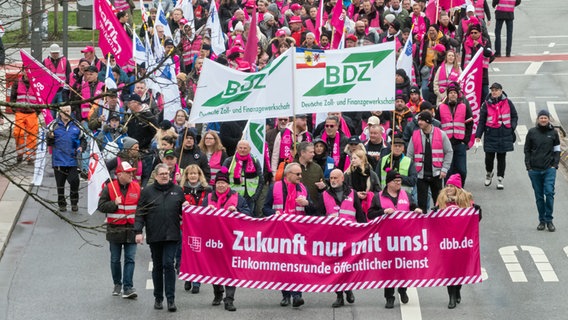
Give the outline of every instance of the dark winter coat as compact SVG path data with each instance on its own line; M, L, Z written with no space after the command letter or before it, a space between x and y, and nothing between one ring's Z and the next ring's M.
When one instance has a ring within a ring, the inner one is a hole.
M558 133L550 123L546 126L541 126L537 124L537 126L529 130L526 137L524 149L526 170L545 170L552 167L558 168L560 157L560 139Z
M136 214L135 227L136 234L141 234L144 227L146 228L146 241L148 244L165 241L181 241L180 225L182 210L182 205L185 201L184 193L181 187L170 182L164 185L156 183L151 184L142 190L141 195Z
M498 128L489 128L486 124L488 113L488 108L508 98L504 92L499 98L494 99L489 95L488 97L481 107L479 121L476 133L476 138L480 138L484 136L483 146L485 152L494 152L499 153L510 152L514 150L514 143L516 139L516 135L515 132L518 120L517 112L512 101L508 101L510 109L511 119L511 125L510 129L502 125Z

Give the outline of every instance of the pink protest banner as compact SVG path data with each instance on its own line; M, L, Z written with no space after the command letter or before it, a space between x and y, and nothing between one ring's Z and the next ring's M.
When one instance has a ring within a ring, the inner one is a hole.
M472 137L470 140L469 147L472 147L475 141L475 135L479 120L481 106L483 102L482 97L483 64L483 55L482 57L483 48L479 48L472 60L461 73L458 82L459 82L463 92L470 105L472 112L474 123L472 133Z
M111 52L114 55L117 63L122 66L128 65L129 60L133 58L133 49L132 40L128 35L126 31L120 23L107 0L94 0L94 10L96 18L96 28L100 31L98 44L102 51L104 56Z
M51 104L55 96L60 88L66 84L63 81L32 56L24 50L20 50L22 63L28 79L39 104ZM44 108L42 111L46 125L50 123L53 119L53 118L49 109Z
M424 215L411 212L396 212L364 224L355 223L332 217L320 217L293 215L277 215L260 219L202 207L189 206L185 210L183 216L182 258L179 278L184 280L252 288L309 292L327 292L388 287L427 287L466 284L481 282L481 277L478 226L479 212L472 208L464 209L452 208Z

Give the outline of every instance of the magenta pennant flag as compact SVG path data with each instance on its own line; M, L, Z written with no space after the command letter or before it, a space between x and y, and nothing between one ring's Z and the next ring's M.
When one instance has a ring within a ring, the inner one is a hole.
M480 48L460 75L459 82L463 92L471 107L474 123L472 137L470 141L469 148L475 143L475 134L478 125L480 114L480 109L483 102L482 99L482 90L483 68L483 62L484 56L482 58L483 48Z
M437 19L437 11L439 7L438 6L438 0L431 0L433 1L429 1L425 9L425 13L431 24L432 24L436 23Z
M316 41L319 43L321 35L321 29L324 24L323 17L323 2L325 1L320 1L316 18L316 34L315 32Z
M256 7L255 5L254 14L252 15L252 19L249 30L246 45L245 47L244 60L250 63L251 68L255 64L256 60L258 47L257 26L257 18L258 14L256 12Z
M39 104L50 104L53 100L57 92L65 83L28 53L24 50L20 50L22 63L31 86L35 95L38 100ZM42 109L42 111L46 124L48 124L54 119L48 109Z
M343 8L343 0L338 0L332 11L331 25L337 30L339 30L342 32L344 28L344 17L342 16Z
M426 214L398 211L363 224L353 222L332 216L324 217L280 214L264 218L255 218L221 209L217 210L203 207L187 206L183 214L180 280L262 289L310 292L329 292L390 287L428 287L477 283L482 281L480 261L479 234L479 212L473 208L449 208Z
M112 53L115 57L116 61L119 65L124 66L128 64L129 60L133 58L133 49L132 40L118 20L109 3L105 0L94 0L94 8L97 23L96 27L99 32L99 40L98 44L105 56L109 53Z
M439 7L446 11L448 11L450 8L459 7L465 4L467 2L464 0L439 0Z

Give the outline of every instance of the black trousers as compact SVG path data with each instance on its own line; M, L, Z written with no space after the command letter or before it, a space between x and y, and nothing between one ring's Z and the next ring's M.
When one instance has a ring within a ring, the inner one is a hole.
M78 171L76 165L71 167L54 167L54 174L56 182L57 187L58 203L59 206L66 206L67 204L65 197L65 182L67 181L70 186L70 199L71 205L77 205L79 198L79 187L80 181Z
M235 291L236 293L236 288L237 287L233 286L213 285L214 292L215 296L218 295L222 295L223 293L223 286L225 290L225 297L224 301L226 302L230 302L234 301Z
M506 153L505 153L486 152L485 157L485 163L486 171L489 172L493 172L494 166L494 162L496 155L497 157L497 176L500 177L504 177L506 165Z
M395 288L384 288L384 297L388 299L389 298L394 298ZM399 294L401 293L405 293L407 290L407 288L403 287L399 287L398 290Z
M442 178L441 180L438 175L437 177L433 177L420 179L417 179L417 195L418 207L425 213L429 207L428 202L428 190L430 189L432 197L432 201L435 203L440 192L442 188Z

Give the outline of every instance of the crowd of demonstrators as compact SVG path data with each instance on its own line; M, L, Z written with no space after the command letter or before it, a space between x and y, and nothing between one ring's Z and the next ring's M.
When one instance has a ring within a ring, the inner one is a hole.
M77 66L70 66L57 45L52 45L44 65L69 85L60 91L54 101L69 105L60 108L57 118L48 128L48 143L53 146L53 165L57 186L59 211L66 211L68 198L73 212L78 212L79 174L84 174L90 154L85 139L96 138L114 182L107 184L100 208L114 224L127 220L112 220L115 215L129 215L130 204L119 192L140 186L136 223L132 227L140 244L144 227L152 251L155 309L163 308L164 292L170 311L176 311L173 289L180 253L179 215L182 205L200 205L258 216L281 214L334 215L360 222L399 210L427 211L443 193L444 179L457 172L463 187L467 174L467 152L472 135L485 141L486 187L491 184L495 156L497 160L498 189L503 189L506 152L512 151L517 120L515 108L498 83L492 85L490 95L488 67L494 57L486 23L492 18L485 0L458 9L442 8L437 21L429 21L424 12L427 1L359 0L343 3L346 27L345 48L394 41L398 52L412 36L414 68L410 74L401 69L396 71L393 111L330 112L322 119L319 115L305 114L266 120L266 159L257 159L251 152L250 142L241 138L246 121L199 124L189 123L189 116L204 61L210 59L244 72L256 72L291 47L330 49L331 31L330 19L336 0L324 1L324 30L316 29L318 1L294 0L290 3L281 2L224 0L219 3L219 18L227 39L223 55L213 52L208 28L201 29L208 17L208 4L204 1L194 1L195 26L183 18L183 11L168 1L161 1L165 11L171 10L168 23L174 38L167 38L163 25L155 25L156 9L152 8L141 34L147 30L154 41L172 55L162 62L173 66L182 104L170 120L164 114L165 97L145 77L148 65L120 66L112 55L97 58L94 47L88 46L81 51L84 55ZM543 135L550 126L543 120L531 135L535 146L525 150L527 167L536 196L541 230L546 225L552 232L553 167L557 166L556 143L547 151L548 167L539 166ZM457 81L478 50L483 50L483 85L481 116L477 132L472 132L472 111ZM112 274L115 287L113 293L133 297L133 287L127 278L131 267L125 268L123 279L119 279L120 248L124 248L126 261L136 252L129 248L130 238L111 243ZM18 161L33 159L36 113L19 110L23 133L16 136ZM234 311L235 287L215 286L213 306L224 301L227 311ZM257 56L252 65L243 58L250 27L258 29ZM497 13L496 19L509 25L518 1L493 0L493 5L507 14ZM23 76L13 91L14 99L30 103L29 84ZM304 304L301 292L284 291L280 305L298 307ZM333 307L354 302L353 292L338 292ZM114 73L118 88L106 90L104 80L107 68ZM386 289L387 308L394 307L394 289ZM200 283L185 283L185 289L198 294ZM129 29L128 14L120 13L125 28ZM78 103L104 94L105 98L90 103ZM71 185L71 197L65 197L65 181ZM404 289L400 289L402 303L408 302ZM250 26L255 13L258 26ZM510 55L509 40L505 55Z

